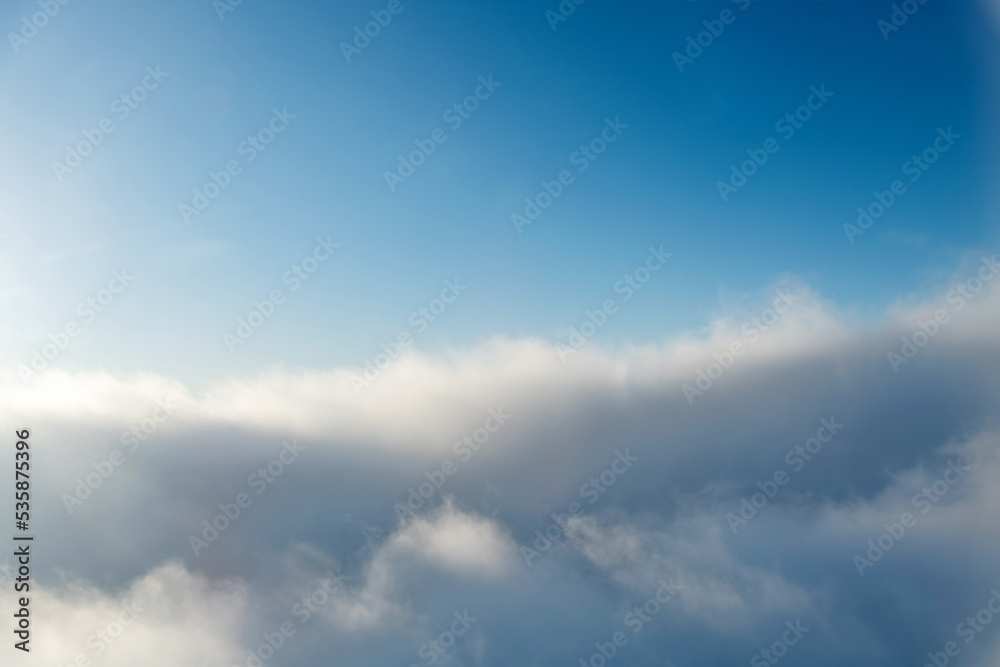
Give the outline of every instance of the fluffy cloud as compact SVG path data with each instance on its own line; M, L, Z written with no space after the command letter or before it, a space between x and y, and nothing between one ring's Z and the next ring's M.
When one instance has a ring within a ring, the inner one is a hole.
M246 594L237 583L230 581L211 582L202 575L191 572L178 562L170 561L153 569L122 590L109 592L94 584L67 577L55 585L36 585L29 595L34 627L30 655L5 647L5 664L98 665L105 667L122 667L139 664L161 667L187 665L208 667L233 663L239 655L238 642L246 609ZM4 618L12 618L14 611L13 599L4 595Z
M958 298L983 264L976 258L939 291L896 304L877 322L846 315L801 285L780 285L738 313L724 313L705 330L640 347L600 348L594 340L562 362L556 347L536 340L497 340L438 359L410 352L359 395L349 382L356 369L325 371L278 369L193 392L171 378L49 371L28 388L11 379L0 387L0 419L9 429L31 427L38 470L35 500L47 543L34 564L39 585L37 647L50 660L67 662L126 592L149 597L149 610L107 657L133 662L130 642L165 646L186 632L200 638L198 658L155 648L164 665L247 663L247 652L289 617L298 631L271 664L324 665L335 652L339 664L426 664L425 652L443 636L442 664L573 664L621 628L629 610L654 594L660 579L674 577L680 591L676 601L623 649L633 662L745 662L780 636L786 621L799 619L811 629L796 650L796 660L822 665L856 661L914 665L956 637L956 626L983 607L996 586L1000 372L1000 290L993 281ZM187 541L242 492L252 500L205 551L194 554ZM328 570L344 579L303 625L292 613L295 603L315 590ZM248 481L280 456L281 442L295 437L306 449L259 491ZM528 565L518 552L576 502L579 516L558 527L540 559ZM965 665L989 664L998 644L992 625L961 646ZM483 426L491 408L512 416L473 449L455 448ZM60 499L95 472L101 482L71 515ZM60 569L99 583L85 595L56 575ZM637 460L627 473L606 473L626 448ZM456 614L475 619L461 636L447 636ZM133 451L123 444L122 435L137 427L145 437ZM105 477L100 473L116 448L125 460ZM155 420L157 400L172 405L169 419ZM791 306L775 313L777 288L790 297ZM896 525L907 511L914 519L899 537ZM728 516L742 513L746 523L734 532ZM240 581L239 594L222 588L222 581ZM56 640L45 628L73 628ZM410 511L402 520L396 506L410 502ZM872 562L860 574L855 555ZM841 424L831 438L822 424Z

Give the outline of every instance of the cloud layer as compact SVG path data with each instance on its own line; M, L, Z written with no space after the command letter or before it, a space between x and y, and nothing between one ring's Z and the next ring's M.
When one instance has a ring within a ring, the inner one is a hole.
M359 393L350 380L365 369L314 370L272 369L250 379L229 379L197 393L164 376L49 371L26 385L13 376L0 385L0 420L10 430L31 427L36 469L35 647L49 664L69 665L83 651L98 665L330 664L476 665L580 664L620 631L629 640L615 649L623 664L725 664L750 661L785 638L788 621L809 629L785 649L789 660L805 664L921 664L955 640L965 665L990 665L1000 654L1000 635L990 623L971 633L959 625L986 606L998 585L1000 442L1000 290L974 259L936 294L898 304L874 322L840 312L801 284L776 286L740 312L726 313L704 330L654 345L603 349L595 338L571 353L538 340L496 340L437 359L409 352ZM98 657L86 637L113 622L123 602L137 599L146 610ZM669 602L648 603L669 588L678 592Z

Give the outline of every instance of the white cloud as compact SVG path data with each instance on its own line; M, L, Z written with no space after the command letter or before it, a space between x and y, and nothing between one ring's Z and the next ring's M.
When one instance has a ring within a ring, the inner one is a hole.
M139 664L133 652L152 645L163 665L200 665L177 637L188 631L200 637L199 653L222 665L241 656L240 633L286 613L284 591L315 587L312 568L288 579L272 568L298 543L309 543L313 561L344 564L348 582L321 611L324 642L386 641L405 634L401 655L410 655L454 610L477 609L484 661L495 665L488 614L493 605L507 612L528 599L539 619L522 632L541 643L546 625L564 623L562 599L585 621L652 594L661 578L679 578L683 591L669 611L704 638L747 636L774 617L813 616L841 637L864 628L860 645L884 645L882 634L908 627L930 633L960 610L893 609L893 627L873 625L871 608L890 591L922 591L906 567L977 579L999 556L996 421L1000 406L1000 340L996 337L1000 293L995 284L968 303L898 375L886 356L947 294L894 306L881 322L858 324L802 288L797 303L692 407L680 388L733 341L746 339L740 325L760 309L722 316L704 331L652 345L607 349L593 342L563 365L553 346L536 340L496 340L437 359L414 353L401 359L359 397L350 384L351 369L265 372L255 378L224 381L196 394L169 377L48 371L29 389L13 378L0 383L0 422L33 426L44 469L36 502L51 515L50 549L66 568L113 582L102 589L67 586L38 591L38 656L66 665L126 595L161 596L160 611L147 613L107 653L108 665ZM233 498L252 471L275 456L281 440L296 437L308 449L199 559L189 558L214 576L239 574L262 609L165 559L186 551L188 534ZM850 558L908 505L919 485L934 481L945 447L977 461L969 482L925 518L872 577L859 578ZM568 540L546 556L544 566L527 569L516 551L552 514L581 499L580 486L606 468L616 449L630 447L640 460L573 524ZM784 453L816 432L817 420L834 415L845 429L737 536L730 535L724 516L783 464ZM168 395L177 401L175 416L71 517L57 499L117 445L120 432L145 418ZM398 524L393 505L448 457L457 438L483 423L487 409L501 407L516 417L409 520ZM108 563L150 573L135 582L116 581ZM67 628L57 639L40 633L46 626ZM966 551L942 556L955 543Z
M641 527L631 523L613 523L589 517L571 519L569 533L576 547L595 565L610 574L613 579L637 595L649 595L658 588L660 581L676 582L680 591L677 602L687 616L724 628L731 628L755 621L762 615L777 612L801 614L808 606L808 594L779 576L763 569L742 564L729 552L721 537L721 525L704 517L661 528Z
M415 563L461 578L492 582L512 572L517 547L503 527L490 519L461 511L449 501L427 517L418 517L405 522L376 549L365 569L363 583L357 590L337 597L329 615L330 622L350 631L368 630L387 623L398 623L409 616L406 607L408 601L400 597L405 579L422 571Z
M157 401L171 395L179 405L173 424L196 428L214 424L282 435L290 433L331 442L365 441L366 446L445 453L460 434L479 424L486 408L500 406L523 413L527 422L540 413L562 413L575 411L584 397L602 392L622 398L651 389L681 398L681 384L694 382L695 372L711 363L734 342L742 342L747 350L720 382L739 381L812 359L875 351L875 360L898 348L900 335L912 333L919 320L946 304L946 294L907 307L893 306L883 323L862 326L844 321L828 304L806 288L787 288L795 297L795 303L781 319L751 343L739 325L762 311L752 308L735 315L722 315L701 333L682 335L662 343L611 350L591 344L562 364L553 345L536 340L494 340L438 359L409 351L359 396L349 382L358 369L302 370L271 369L253 378L222 381L196 395L174 379L143 373L127 377L106 372L69 373L58 370L45 371L27 388L12 374L0 382L0 417L25 420L71 420L81 424L126 426L148 416ZM991 283L957 313L930 345L936 349L972 342L993 345L1000 321L1000 284ZM761 308L769 305L775 291L767 290Z
M245 593L235 584L209 582L204 576L189 572L179 562L170 561L156 568L121 591L109 593L94 585L70 579L57 588L33 583L30 598L33 628L29 655L5 647L8 663L14 667L43 664L70 665L82 654L96 667L132 667L137 664L152 667L213 667L235 664L240 654L239 639L246 607ZM12 595L3 595L4 617L10 619L14 612Z

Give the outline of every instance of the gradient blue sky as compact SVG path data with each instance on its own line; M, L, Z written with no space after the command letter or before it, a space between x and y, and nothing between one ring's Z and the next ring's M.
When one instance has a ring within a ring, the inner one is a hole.
M889 5L869 2L756 2L681 74L670 56L731 2L585 3L554 32L543 14L557 3L442 3L403 0L405 9L349 64L339 48L381 3L245 1L221 22L209 1L69 3L17 53L7 48L1 60L0 225L4 362L23 362L122 266L134 272L137 281L56 360L59 367L162 371L192 382L252 371L274 363L313 367L357 366L407 326L408 314L437 295L444 280L458 278L470 288L417 343L418 350L470 345L497 335L558 341L657 245L675 253L670 265L599 333L599 343L649 342L703 326L731 302L751 299L783 276L796 276L842 308L865 318L904 294L936 287L968 249L995 245L997 202L991 190L996 142L996 43L982 10L973 3L929 2L887 43L875 25ZM317 235L330 235L342 248L250 341L231 355L221 338L311 250ZM857 244L848 244L841 226L900 174L900 166L950 125L963 137ZM597 134L605 117L619 117L630 127L523 236L515 232L509 216L568 164L571 152ZM773 122L805 101L810 87L824 83L835 96L726 204L714 184L774 132ZM180 221L178 205L237 154L237 145L265 124L276 106L298 117L190 226ZM474 91L479 76L492 74L502 85L406 183L390 194L382 173L442 122L442 112ZM64 183L57 182L50 165L103 118L116 98L138 83L147 65L159 65L170 75ZM35 5L16 1L0 8L0 26L14 30Z
M0 434L30 429L32 526L41 547L32 559L33 653L1 663L67 665L97 654L87 639L132 598L148 610L94 667L254 667L247 655L334 569L345 582L267 665L305 667L433 664L502 667L602 664L595 652L666 579L679 580L680 595L608 665L756 665L792 621L812 628L780 666L924 666L1000 588L1000 269L997 257L1000 0L928 1L887 40L877 26L900 0L817 2L585 2L554 31L545 16L560 0L457 3L412 0L351 63L339 47L390 0L329 3L245 0L221 21L210 0L70 0L46 26L15 51L8 39L40 0L0 3L0 409ZM517 233L511 219L611 117L629 126L534 224ZM451 281L468 287L405 355L362 392L351 383L359 370ZM850 244L843 227L897 178L909 189L868 232ZM723 202L715 184L773 136L782 146L741 190ZM231 353L222 338L275 288L288 299L246 343ZM609 297L620 307L585 349L567 361L557 344ZM186 224L177 207L234 159L243 169L203 213ZM450 138L393 193L383 174L442 126ZM108 116L117 128L61 183L52 164ZM34 382L21 382L16 371L72 321L83 327ZM724 10L737 17L682 74L672 56ZM650 246L674 255L627 304L614 285L646 260ZM480 620L439 662L419 652L465 609ZM952 667L1000 665L1000 619L991 624ZM240 143L268 124L275 107L297 116L252 163L239 154ZM311 254L319 236L341 246L294 294L281 276ZM902 165L934 142L941 127L962 136L916 183ZM821 86L834 94L790 140L774 124ZM739 325L772 303L779 286L795 292L795 305L762 336ZM141 82L151 66L170 74L126 119L115 118L115 100ZM501 85L457 131L441 114L474 92L484 76ZM123 269L135 279L92 323L77 311ZM0 474L0 497L14 502L14 476ZM0 595L0 617L13 618L14 595ZM0 555L0 585L13 574Z

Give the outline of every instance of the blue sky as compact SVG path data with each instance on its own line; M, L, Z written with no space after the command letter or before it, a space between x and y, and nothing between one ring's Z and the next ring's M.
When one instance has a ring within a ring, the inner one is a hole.
M420 350L469 345L495 335L556 340L655 244L675 252L671 267L601 334L601 343L648 342L702 326L720 310L720 294L753 295L784 275L797 276L844 308L865 311L938 281L960 253L995 241L987 175L992 168L995 57L992 36L976 8L931 2L886 42L875 24L888 10L872 3L797 2L725 3L640 3L625 9L591 1L551 29L543 2L450 6L408 1L370 45L347 62L340 47L377 7L359 3L280 3L252 0L219 18L209 2L70 4L0 66L5 91L5 269L35 287L8 298L5 309L20 325L7 338L21 356L74 313L75 304L101 287L112 267L134 267L138 282L97 324L122 335L91 334L59 361L72 369L100 362L117 369L170 369L194 381L280 362L298 366L358 365L405 326L409 313L435 296L444 278L461 278L470 290L418 343ZM323 234L341 243L341 252L249 343L230 355L221 337ZM897 176L905 160L931 144L939 127L952 127L963 137L870 232L851 246L841 227ZM629 127L523 235L516 234L509 216L568 164L572 152L598 135L606 117L618 118ZM266 124L274 108L287 108L296 118L205 212L184 225L177 207L237 154L237 145ZM50 166L133 87L151 64L170 74L82 166L58 183ZM806 101L811 87L824 84L834 95L737 194L722 202L715 184L774 132L774 122ZM501 85L406 182L390 193L383 173L444 122L441 113L475 91L478 77L492 75ZM736 20L680 73L671 55L728 7ZM7 4L1 20L15 26L31 5Z
M993 603L1000 546L1000 278L997 249L999 1L899 0L913 12L904 22L891 1L490 2L205 0L15 0L0 7L0 431L30 430L32 526L44 547L32 561L36 653L12 665L93 663L95 667L252 665L251 652L336 570L344 581L265 665L337 665L602 666L596 651L669 581L680 591L608 665L758 665L794 622L811 628L782 665L919 665L961 636L955 624ZM99 660L87 638L130 600L148 609ZM993 667L1000 659L996 622L962 645L956 666ZM478 620L438 661L420 652L463 612ZM364 366L401 340L413 347L377 371ZM374 33L373 14L386 24L345 58L360 25ZM0 474L0 498L12 498L11 478ZM860 233L858 207L878 218ZM0 617L14 612L0 594Z

